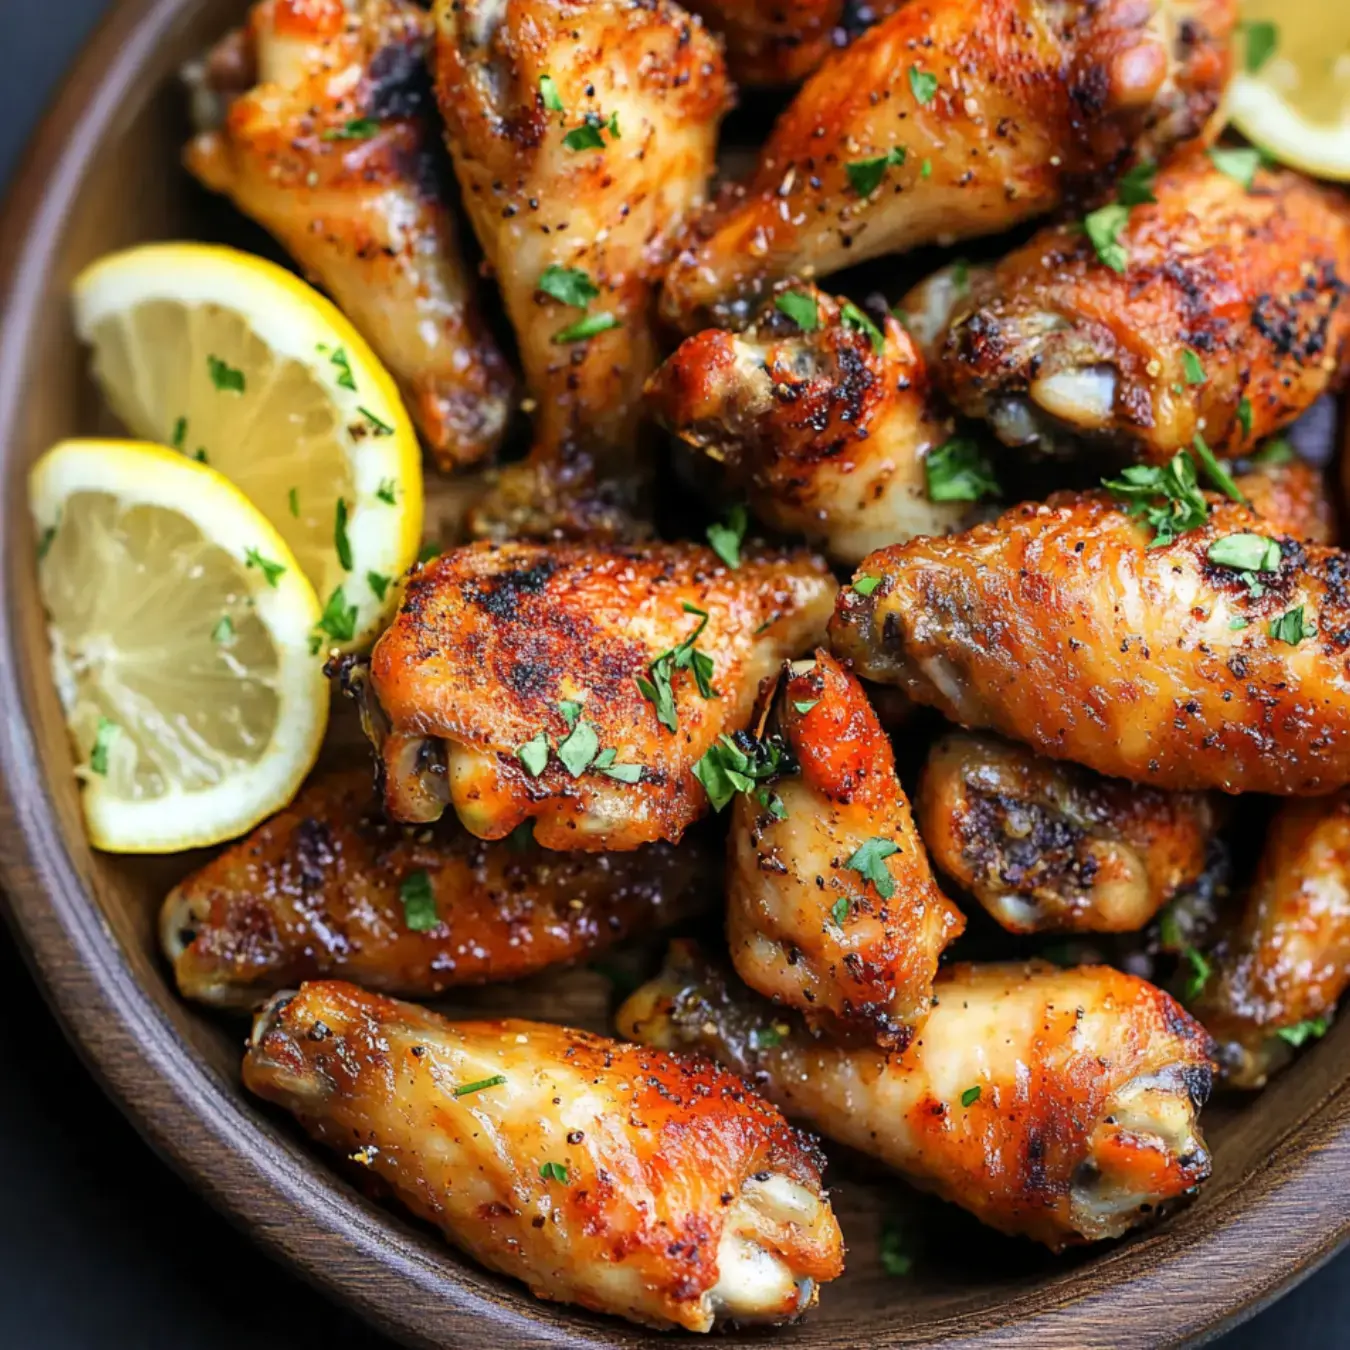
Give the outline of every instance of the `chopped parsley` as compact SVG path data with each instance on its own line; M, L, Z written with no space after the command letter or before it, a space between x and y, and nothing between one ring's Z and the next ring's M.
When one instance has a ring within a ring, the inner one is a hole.
M740 549L748 523L746 507L738 504L730 508L724 523L714 523L707 526L706 537L710 546L722 562L733 569L738 567L741 560Z
M845 863L845 867L856 872L873 885L883 899L891 899L895 889L895 880L883 861L901 850L894 841L880 837L873 837L862 844Z
M1294 1026L1277 1029L1276 1035L1296 1049L1311 1039L1318 1039L1325 1034L1330 1024L1325 1017L1319 1016L1302 1021Z
M343 347L337 347L329 357L330 363L338 369L336 380L337 386L356 392L357 386L350 365L349 359Z
M333 591L317 624L318 629L335 641L340 642L350 641L355 635L358 610L357 605L348 605L343 587L339 585Z
M963 1107L969 1107L979 1101L981 1094L981 1087L978 1084L965 1090L962 1094L960 1100Z
M1278 437L1267 442L1250 456L1251 463L1259 465L1278 465L1291 462L1297 457L1291 444L1285 437Z
M537 284L537 290L567 305L584 310L601 292L584 270L550 265L542 273Z
M976 501L985 496L998 494L1000 489L989 462L974 439L958 436L949 439L928 453L923 463L928 495L931 501Z
M557 706L570 731L575 726L583 710L583 706L580 702L572 700L560 700Z
M1268 625L1268 634L1272 639L1296 647L1304 638L1314 636L1317 632L1315 625L1305 623L1304 606L1300 605L1291 609Z
M498 1074L493 1076L455 1087L452 1094L456 1098L473 1094L486 1089L505 1084L507 1080L506 1075Z
M384 421L364 406L358 405L357 410L366 420L370 427L372 434L378 437L391 436L395 434L394 427Z
M586 314L585 316L555 333L552 338L553 343L561 345L587 340L604 332L621 326L621 321L611 313Z
M232 367L216 355L207 355L208 370L212 383L217 390L241 393L245 392L245 377L242 371Z
M391 577L371 570L366 573L366 579L368 584L378 600L383 601L391 583Z
M1242 396L1239 401L1236 412L1237 420L1242 429L1244 438L1250 437L1253 423L1253 413L1251 404L1247 396Z
M395 479L382 479L377 487L376 498L391 506L396 505L396 492L397 484Z
M1187 947L1182 951L1182 956L1188 967L1184 987L1184 999L1190 1001L1197 997L1203 990L1212 974L1212 965L1200 951L1193 947Z
M568 1169L564 1164L551 1161L546 1161L540 1168L540 1177L545 1180L555 1180L565 1185L568 1181Z
M602 749L591 765L592 770L619 781L629 784L641 782L643 770L641 765L628 763L616 763L617 749L611 748Z
M1207 155L1217 169L1249 192L1253 189L1255 173L1266 160L1265 154L1256 147L1228 147L1214 146L1207 151Z
M57 526L49 526L42 531L38 541L36 553L38 562L43 560L49 551L57 533Z
M1099 259L1116 273L1124 273L1128 262L1128 249L1119 240L1119 236L1129 217L1130 207L1120 202L1113 202L1090 213L1084 218L1083 225Z
M787 291L775 297L775 308L789 318L804 332L813 332L819 328L819 317L817 301L814 296L795 291Z
M559 759L573 778L578 778L589 768L599 752L598 737L593 727L583 720L577 722L566 738L557 744L556 751Z
M1194 460L1184 451L1178 451L1166 466L1130 465L1123 470L1120 478L1103 480L1103 486L1116 496L1124 500L1129 515L1140 520L1155 533L1149 547L1159 547L1172 543L1179 534L1203 525L1208 517L1208 504L1198 486Z
M1209 545L1206 556L1211 563L1245 572L1274 572L1280 568L1281 552L1277 540L1253 533L1236 533L1216 540Z
M883 1270L888 1275L894 1277L904 1277L909 1275L913 1268L913 1258L904 1250L905 1238L903 1229L898 1220L886 1220L882 1226L878 1251L879 1260Z
M544 74L539 77L538 88L543 105L548 111L559 112L564 112L564 104L556 83L550 75Z
M268 585L273 588L277 587L279 577L286 572L285 566L274 561L262 557L256 549L248 547L245 551L246 568L258 568L263 574Z
M424 543L419 551L417 561L424 564L440 556L441 550L439 543L433 540Z
M203 448L199 447L194 453L193 457L195 461L199 462L204 464L208 462L207 451Z
M325 141L358 140L369 139L379 132L380 124L378 120L370 117L363 117L348 120L341 128L330 128L321 133L321 139Z
M1116 198L1119 203L1128 207L1153 203L1157 201L1153 191L1158 167L1152 162L1145 161L1135 165L1123 174L1117 183Z
M1240 631L1249 626L1249 620L1240 616L1230 619L1228 627L1230 631Z
M720 812L738 792L752 793L759 781L773 777L779 770L782 758L781 753L776 746L743 734L739 740L721 734L694 766L693 773L704 787L715 812Z
M300 509L298 493L298 489L292 485L288 492L288 503L290 512L293 517L298 519L300 515Z
M904 165L906 158L906 149L902 146L895 146L883 154L846 163L845 168L851 187L862 197L870 196L881 183L889 167Z
M1184 378L1187 385L1196 385L1205 384L1207 377L1204 368L1197 354L1187 347L1182 349L1182 363Z
M120 732L120 725L101 715L97 725L95 739L90 753L89 766L92 772L106 777L108 770L108 759L111 745Z
M347 530L348 520L348 509L344 498L339 497L336 504L335 513L334 542L339 561L344 570L350 572L353 567L352 552Z
M930 178L932 174L932 160L926 157L922 162L920 168L920 174L921 178L926 179Z
M227 614L221 616L211 633L212 640L221 645L228 645L235 638L235 629L231 617Z
M768 812L775 819L782 820L787 818L787 809L780 798L766 787L760 787L755 791L754 796L759 805Z
M917 64L912 64L909 69L908 76L909 84L916 101L922 105L928 105L934 98L939 86L939 81L937 75L921 70Z
M751 1034L752 1046L757 1050L769 1049L778 1046L784 1038L784 1034L777 1026L756 1027Z
M687 669L692 671L700 695L707 700L718 696L711 683L714 667L713 659L706 654L698 651L695 644L707 625L710 615L685 601L683 608L685 612L699 616L701 620L691 635L678 645L661 654L649 665L647 675L635 677L640 691L655 707L658 720L671 732L678 731L678 719L672 684L674 670Z
M1246 500L1226 467L1215 456L1201 435L1197 433L1193 438L1192 449L1201 466L1217 488L1232 500L1240 504L1246 504Z
M418 932L426 932L435 928L439 920L430 875L425 869L418 869L404 878L399 887L399 894L403 908L405 925L408 929Z
M856 593L865 596L870 596L882 582L880 577L864 574L852 580L851 587Z
M618 115L615 111L608 120L600 118L598 114L587 114L580 125L567 133L563 139L564 145L575 153L593 149L604 149L606 143L601 132L608 131L613 140L621 139L618 123Z
M842 927L850 911L850 901L845 897L840 897L831 908L831 918L836 927Z
M181 451L185 448L186 437L188 428L188 419L184 416L179 416L175 421L171 437L171 447Z
M1279 39L1278 25L1268 21L1244 21L1238 25L1246 36L1245 62L1247 73L1254 74L1259 72L1277 50Z
M516 753L522 765L531 776L536 777L543 773L547 765L549 754L549 745L546 733L541 731L529 741L518 747Z
M884 337L882 331L867 314L850 301L844 301L840 308L840 316L845 327L864 333L868 337L875 353L880 354L884 347Z
M817 700L794 701L793 706L797 713L801 715L807 715L819 702L818 698Z

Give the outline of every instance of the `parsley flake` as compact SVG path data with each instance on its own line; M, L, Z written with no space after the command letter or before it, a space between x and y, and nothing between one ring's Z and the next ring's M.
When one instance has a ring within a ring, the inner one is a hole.
M1325 1017L1319 1016L1302 1021L1294 1026L1277 1029L1276 1035L1295 1048L1300 1047L1309 1040L1321 1038L1328 1031L1329 1023Z
M556 749L557 756L572 777L580 777L596 758L600 748L595 729L587 721L579 721L566 738L559 743Z
M378 133L380 126L379 120L369 117L349 119L341 128L330 128L321 133L321 139L325 141L360 140L369 139Z
M207 355L208 370L212 383L217 390L241 393L245 392L245 377L242 371L232 367L216 355Z
M1286 438L1278 437L1268 442L1250 456L1251 463L1261 465L1278 465L1292 462L1296 457L1292 445Z
M396 505L396 492L397 484L395 479L382 479L378 486L376 494L377 499L391 506Z
M575 152L605 148L605 141L601 132L608 131L613 140L621 139L618 123L618 116L616 111L607 121L593 113L587 114L580 125L567 133L563 139L564 146Z
M1277 541L1268 537L1251 533L1237 533L1215 540L1209 545L1206 556L1211 563L1245 572L1278 572L1281 560L1281 551Z
M92 772L106 777L108 770L108 759L111 745L120 733L120 725L101 715L97 725L95 739L90 753L89 767Z
M186 438L188 427L188 419L184 416L179 416L175 421L171 437L171 447L181 452L185 447Z
M869 197L881 183L889 167L904 165L906 158L906 149L902 146L895 146L883 154L846 163L845 168L851 187L862 197Z
M405 925L408 929L418 932L426 932L434 929L439 921L434 894L429 873L423 868L409 874L400 884L399 893L403 908Z
M804 332L813 332L819 328L819 317L817 301L814 296L795 291L787 291L776 296L774 303L776 309L790 319Z
M938 76L924 71L916 64L912 64L909 69L908 76L909 84L916 101L922 105L930 104L935 96L939 86Z
M548 111L559 112L564 112L564 104L556 83L550 75L544 74L539 77L538 88L543 105Z
M557 706L569 730L574 728L583 710L582 704L574 700L561 700Z
M801 715L807 715L820 701L816 700L794 701L793 706L797 713Z
M344 498L339 497L336 504L335 513L334 542L339 561L344 570L350 572L353 567L352 552L347 530L348 520L348 509Z
M231 617L226 614L221 616L211 633L212 640L220 645L227 645L232 642L235 636L235 629Z
M888 1275L894 1277L908 1276L913 1270L913 1258L904 1251L905 1235L898 1220L886 1220L882 1227L878 1252L879 1260L883 1270Z
M621 326L621 321L612 313L596 313L587 315L555 333L552 338L552 343L560 345L587 340L604 332Z
M568 1181L568 1170L565 1165L557 1162L547 1161L540 1168L540 1177L545 1180L555 1180L565 1185Z
M647 675L635 677L640 691L655 707L658 720L672 732L678 731L678 720L672 683L673 671L686 668L693 673L699 694L706 699L717 697L717 692L711 684L714 667L713 659L706 654L698 651L695 644L709 622L709 614L686 602L682 606L685 612L699 616L701 620L691 635L678 645L661 654L649 665Z
M774 819L782 820L787 818L787 809L779 796L765 787L759 787L754 794L755 799L761 807L768 811Z
M850 903L846 897L840 897L831 908L831 918L836 927L842 927L850 911Z
M1247 73L1254 74L1259 72L1277 50L1279 39L1278 25L1268 21L1246 21L1239 24L1246 38L1245 62Z
M1253 421L1253 411L1250 401L1246 396L1242 396L1239 401L1236 412L1237 420L1242 429L1244 438L1251 436Z
M738 504L729 508L725 523L714 523L707 526L706 537L710 546L722 562L732 569L737 568L741 561L740 548L748 523L746 507Z
M1116 191L1116 199L1122 205L1128 207L1156 203L1156 198L1153 190L1157 172L1157 165L1146 160L1130 168L1118 181Z
M332 353L329 358L331 364L339 370L336 379L337 386L356 392L357 386L350 365L349 359L344 348L338 347Z
M885 859L900 851L898 846L894 841L880 837L873 837L862 844L845 863L845 867L860 874L864 880L872 884L883 899L891 899L895 890L895 880L884 863Z
M981 1087L978 1084L965 1090L962 1094L960 1100L962 1106L967 1108L979 1101L981 1094Z
M1273 639L1295 647L1306 637L1314 636L1317 632L1315 625L1306 623L1304 617L1304 606L1300 605L1287 611L1268 625L1268 635Z
M293 517L298 519L300 515L300 507L298 493L298 489L293 486L288 490L288 504L290 513Z
M1184 997L1186 1001L1191 1001L1201 993L1212 974L1212 965L1200 951L1193 947L1186 947L1182 953L1183 958L1189 967L1184 986Z
M1205 384L1207 377L1204 368L1197 354L1188 348L1182 348L1182 363L1184 378L1187 385L1196 385Z
M373 435L378 437L391 436L395 434L394 427L384 421L368 409L363 406L358 405L357 410L366 420Z
M884 347L884 337L882 331L867 314L850 301L844 301L840 308L840 316L845 327L864 333L869 339L875 353L881 354Z
M38 541L36 552L37 559L40 563L46 556L57 534L57 526L49 526L42 531Z
M441 547L437 541L429 541L423 544L418 554L417 561L423 564L430 562L441 555Z
M541 274L537 284L537 290L567 305L584 310L601 292L584 270L550 265Z
M865 596L870 596L882 582L880 577L864 574L852 580L851 587L856 593Z
M771 1049L782 1043L785 1034L775 1026L771 1026L755 1028L751 1034L752 1046L757 1050Z
M719 812L730 802L737 792L752 793L759 781L773 777L779 770L782 757L778 747L743 734L737 739L722 734L694 766L693 773L704 787L714 811Z
M507 1080L506 1075L498 1074L493 1076L455 1087L451 1095L457 1098L473 1094L486 1089L505 1084Z
M1184 451L1178 451L1166 466L1132 465L1125 468L1118 479L1102 480L1104 487L1125 502L1128 513L1155 532L1149 547L1160 547L1172 543L1180 534L1203 525L1208 518L1209 506L1198 486L1194 460Z
M1265 161L1266 157L1262 151L1254 147L1228 147L1214 146L1206 152L1216 169L1240 185L1248 192L1252 190L1256 172Z
M967 437L952 437L928 453L923 461L928 495L931 501L976 501L986 496L999 494L1000 489L989 462L976 441Z
M1090 213L1084 219L1084 228L1100 260L1115 272L1124 274L1128 261L1128 249L1119 240L1119 235L1128 220L1130 207L1118 202L1113 202Z
M245 551L245 562L247 568L256 568L261 571L268 585L273 588L277 587L279 577L285 573L286 569L283 565L262 557L256 549L248 547Z
M533 777L537 777L545 771L549 755L549 746L547 735L541 731L529 741L518 747L516 753L518 759L529 774Z
M366 575L367 582L379 602L384 600L392 579L386 575L370 570Z
M1232 500L1240 504L1246 504L1246 500L1227 468L1215 456L1201 435L1197 433L1193 438L1192 449L1201 466L1216 487Z
M343 587L339 585L332 593L317 624L318 629L335 641L340 642L350 641L355 635L358 610L357 605L348 605Z

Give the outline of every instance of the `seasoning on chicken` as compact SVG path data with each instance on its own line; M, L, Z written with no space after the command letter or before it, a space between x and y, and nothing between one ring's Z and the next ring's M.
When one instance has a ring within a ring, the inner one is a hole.
M1001 261L955 316L933 368L961 412L987 420L1000 438L1011 444L1040 443L1051 449L1089 436L1140 459L1163 462L1199 434L1220 455L1238 456L1303 413L1320 395L1339 386L1350 369L1350 206L1342 196L1283 169L1256 168L1250 187L1199 151L1180 155L1150 185L1155 202L1103 209L1120 215L1047 228Z
M794 665L775 700L777 730L789 768L757 793L737 795L729 846L727 885L727 932L733 964L747 984L783 1005L801 1010L812 1026L847 1039L903 1047L928 1017L933 981L942 951L964 930L964 918L936 886L896 770L892 748L859 682L823 650L811 661Z
M745 728L761 681L783 661L821 641L836 587L821 561L805 553L758 555L730 569L710 549L689 544L647 546L484 544L451 551L410 575L398 616L376 645L368 669L349 665L345 682L362 698L365 720L384 770L386 806L394 820L434 821L450 803L470 832L484 839L501 839L533 817L537 843L550 849L626 850L661 838L675 842L708 805L694 767L720 736Z
M1199 972L1206 978L1192 1010L1219 1042L1219 1062L1228 1085L1256 1089L1291 1059L1296 1048L1322 1035L1350 978L1350 794L1342 792L1317 800L1286 803L1275 817L1241 918Z
M1135 501L1148 523L1107 493L1057 494L1043 504L1027 503L955 537L918 539L865 558L853 587L843 588L830 630L834 650L867 679L893 684L967 728L990 728L1055 758L1072 760L1107 775L1177 790L1317 794L1350 784L1350 686L1346 677L1346 648L1350 641L1350 559L1338 550L1284 538L1244 506L1193 492L1173 500ZM1164 544L1148 524L1172 532L1173 512L1195 508L1202 523Z
M918 789L916 807L920 832L939 868L972 895L1006 930L1024 933L1051 931L1129 932L1141 929L1173 895L1197 882L1206 870L1207 846L1219 822L1209 798L1198 794L1164 792L1047 759L992 736L952 733L931 748Z
M927 369L897 319L887 318L881 327L854 305L797 284L783 289L744 333L709 329L687 340L655 373L646 388L654 413L682 438L726 466L731 482L746 492L751 510L767 525L817 542L835 560L853 564L873 549L920 534L945 533L967 514L971 492L956 500L932 500L925 471L928 456L952 436L952 420L933 404Z
M461 258L448 192L449 169L429 118L435 115L424 57L432 35L429 17L406 0L263 0L253 6L243 33L229 35L198 72L200 108L212 109L237 92L221 109L222 123L202 130L186 147L186 167L210 189L223 193L279 240L305 272L328 291L393 372L422 435L442 469L473 464L494 452L506 427L510 394L510 375L476 307L473 276Z
M912 1045L899 1055L873 1047L849 1049L818 1039L703 959L690 943L673 943L663 974L630 997L616 1016L620 1033L656 1047L710 1052L794 1117L836 1140L880 1160L1004 1233L1032 1238L1054 1249L1116 1236L1155 1218L1160 1207L1191 1191L1210 1174L1210 1159L1196 1119L1213 1081L1210 1038L1167 994L1136 977L1101 965L1064 970L1042 962L952 966L939 975L932 1014Z
M1065 196L1114 178L1130 158L1156 159L1171 145L1198 136L1217 107L1228 73L1235 0L1156 0L1103 4L1090 0L931 0L905 4L843 51L827 58L779 119L749 180L707 211L667 276L662 311L686 331L747 316L774 282L791 274L819 279L868 258L1004 230L1059 206Z
M436 91L464 200L515 330L535 415L535 440L529 463L507 471L502 493L478 509L478 528L502 536L587 528L570 517L570 501L605 483L626 502L636 498L649 468L637 437L643 383L657 361L651 302L669 241L689 210L701 202L713 170L718 124L731 99L719 46L701 23L669 0L437 0L435 53Z

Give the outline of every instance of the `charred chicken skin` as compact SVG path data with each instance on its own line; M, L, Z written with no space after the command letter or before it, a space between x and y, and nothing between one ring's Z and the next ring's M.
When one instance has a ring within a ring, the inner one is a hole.
M842 1271L842 1236L819 1181L823 1161L811 1142L736 1078L700 1058L676 1056L553 1025L522 1021L454 1022L341 982L316 982L275 998L258 1014L242 1069L247 1088L293 1113L310 1135L380 1177L408 1208L485 1266L525 1282L536 1296L618 1315L647 1325L707 1332L718 1319L770 1322L790 1321L815 1302L818 1286Z
M452 987L515 979L584 958L631 934L674 921L704 907L717 886L712 850L695 836L676 849L661 843L620 855L545 852L531 843L477 841L453 820L415 829L386 822L372 793L368 769L330 774L313 780L288 808L175 887L161 910L161 941L183 996L219 1007L251 1007L278 989L324 975L348 977L371 989L431 997Z
M822 277L871 257L1003 230L1056 208L1067 193L1115 176L1133 153L1146 160L1202 132L1218 103L1228 72L1234 0L1067 0L927 0L907 4L821 65L781 116L749 180L708 211L667 275L662 312L686 330L745 317L773 282L790 275Z
M783 683L777 706L779 731L794 769L774 781L768 795L738 794L730 839L727 887L727 931L732 961L750 987L802 1012L812 1026L842 1037L893 1046L906 1044L927 1016L941 951L964 929L964 919L937 887L895 769L892 748L858 681L823 650L811 662L798 662Z
M617 1013L620 1033L664 1049L696 1049L713 1054L795 1118L883 1162L1002 1232L1032 1238L1054 1248L1114 1237L1156 1217L1159 1207L1187 1193L1209 1176L1210 1160L1196 1119L1212 1083L1211 1043L1205 1032L1168 995L1140 979L1101 965L1064 970L1042 963L953 966L939 975L932 1014L912 1045L901 1054L820 1041L706 961L688 944L676 943L661 975L632 996Z
M960 411L986 419L1005 442L1017 444L1098 438L1133 457L1162 463L1200 433L1215 452L1236 457L1299 416L1322 394L1340 385L1350 367L1350 211L1344 197L1288 171L1258 168L1250 191L1197 150L1180 156L1159 173L1151 189L1157 201L1134 206L1104 260L1079 222L1045 229L976 282L967 305L955 314L934 369Z
M186 165L206 186L225 195L278 239L307 274L329 292L395 375L423 437L442 469L470 465L492 454L503 435L509 411L510 375L477 311L473 277L461 258L448 192L449 169L430 121L434 111L425 59L432 32L427 14L405 0L263 0L252 8L244 33L228 36L205 65L198 104L224 103L222 124L197 134L186 150Z
M749 722L759 682L787 658L818 643L830 612L836 586L820 561L803 553L748 557L732 570L706 548L686 544L627 549L597 545L479 545L449 553L410 575L400 611L373 651L368 673L349 668L348 684L361 683L367 728L378 746L389 813L406 823L434 820L450 803L470 832L484 839L500 839L533 817L536 842L551 850L626 850L661 838L675 842L708 805L693 768L720 735L737 732Z

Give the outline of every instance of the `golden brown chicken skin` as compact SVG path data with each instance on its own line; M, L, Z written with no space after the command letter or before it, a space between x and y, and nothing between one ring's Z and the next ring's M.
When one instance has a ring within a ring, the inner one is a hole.
M1254 511L1264 519L1275 533L1292 537L1306 543L1332 544L1337 542L1336 512L1323 470L1297 458L1278 459L1253 465L1246 471L1235 475L1235 483Z
M618 1315L648 1325L707 1332L717 1320L789 1321L814 1304L819 1286L842 1271L842 1236L819 1182L823 1161L813 1144L735 1077L700 1058L676 1056L549 1024L522 1021L454 1022L341 982L316 982L274 999L258 1014L242 1069L246 1088L292 1112L311 1136L371 1171L409 1208L483 1265L525 1282L536 1297Z
M1319 396L1343 382L1350 358L1350 206L1342 196L1287 171L1259 168L1250 191L1197 150L1180 156L1159 173L1152 189L1157 203L1134 206L1118 236L1119 271L1102 259L1078 222L1046 229L1002 260L953 319L935 367L944 388L963 413L984 419L1010 444L1041 443L1051 448L1087 435L1138 458L1163 462L1200 433L1217 453L1236 457L1302 414Z
M379 748L389 813L405 822L433 821L449 803L473 835L499 839L533 817L537 843L553 849L626 850L661 838L675 842L708 805L693 767L718 738L747 726L759 684L784 658L812 648L822 637L836 587L821 561L807 554L765 554L729 569L710 549L686 544L625 548L596 545L479 545L455 550L410 575L399 614L374 648L364 692L368 729Z
M528 839L487 843L473 838L454 820L430 828L397 826L385 821L372 792L370 772L364 769L322 775L306 786L294 803L175 887L161 909L161 942L183 996L221 1007L252 1007L275 990L323 975L341 976L376 990L425 997L458 986L510 980L583 959L632 934L675 921L706 906L718 888L718 869L709 842L693 835L677 850L661 842L626 854L560 853L540 849Z
M1256 1089L1290 1060L1296 1047L1323 1034L1350 977L1350 795L1342 792L1323 799L1286 803L1274 817L1252 887L1238 923L1211 956L1212 971L1192 1009L1219 1042L1219 1062L1229 1086Z
M1105 493L1064 494L1022 505L959 536L919 539L865 558L858 574L880 579L867 595L846 586L830 626L833 649L867 679L894 684L967 728L990 728L1055 758L1073 760L1103 774L1170 789L1301 794L1327 793L1350 782L1350 561L1341 551L1281 537L1246 507L1212 497L1207 522L1165 546L1151 546L1153 532ZM1209 558L1230 548L1275 569L1244 571Z
M205 79L257 81L229 103L221 125L195 136L184 156L190 172L272 233L310 277L329 292L394 374L423 437L442 469L472 464L494 452L509 414L510 375L477 310L473 278L461 257L447 192L449 172L429 119L434 115L425 58L432 32L428 15L406 0L263 0L253 6L243 35L231 35L206 65Z
M1134 149L1142 158L1156 158L1170 145L1198 135L1216 108L1228 73L1234 0L1066 0L920 0L906 5L821 65L781 116L748 181L709 211L667 275L662 312L686 330L743 317L773 282L789 275L825 277L847 265L929 244L996 232L1056 208L1068 192L1115 174Z
M920 534L945 533L965 516L969 503L931 501L925 480L925 456L951 435L952 421L933 401L927 369L898 320L888 317L881 328L854 306L800 284L779 292L812 325L808 330L771 300L746 332L709 329L685 341L651 378L646 389L653 412L683 439L725 465L731 483L745 491L756 516L775 529L805 536L837 561L854 564L873 549Z
M1213 1081L1209 1037L1168 995L1139 978L1099 965L1065 970L1043 963L952 966L938 977L933 1012L913 1044L902 1054L819 1041L683 943L674 943L663 974L631 996L616 1015L619 1033L665 1049L696 1049L713 1054L795 1118L837 1141L871 1155L1002 1232L1031 1238L1054 1248L1114 1237L1156 1217L1159 1207L1187 1193L1208 1176L1211 1162L1196 1119Z
M975 898L1007 930L1026 933L1048 931L1129 932L1141 929L1175 894L1199 880L1205 870L1208 844L1219 822L1217 812L1204 794L1163 792L1052 760L993 736L953 733L939 740L928 753L915 801L920 832L939 868Z
M483 527L511 533L542 526L518 500L533 491L544 501L590 490L594 478L641 479L647 470L637 439L643 382L658 360L652 322L653 294L669 239L688 210L701 201L713 170L718 123L731 100L720 49L701 23L669 0L641 4L638 0L437 0L435 49L436 93L466 205L514 327L534 409L535 441L529 465L509 472L503 501L482 511ZM555 503L540 510L542 517L566 510Z
M928 1015L933 981L942 952L964 929L964 918L938 888L896 772L892 748L857 679L821 650L811 662L798 662L780 687L777 722L793 770L776 779L765 796L741 793L737 797L728 851L727 934L733 963L741 977L755 990L802 1012L811 1026L844 1038L893 1046L906 1044Z

